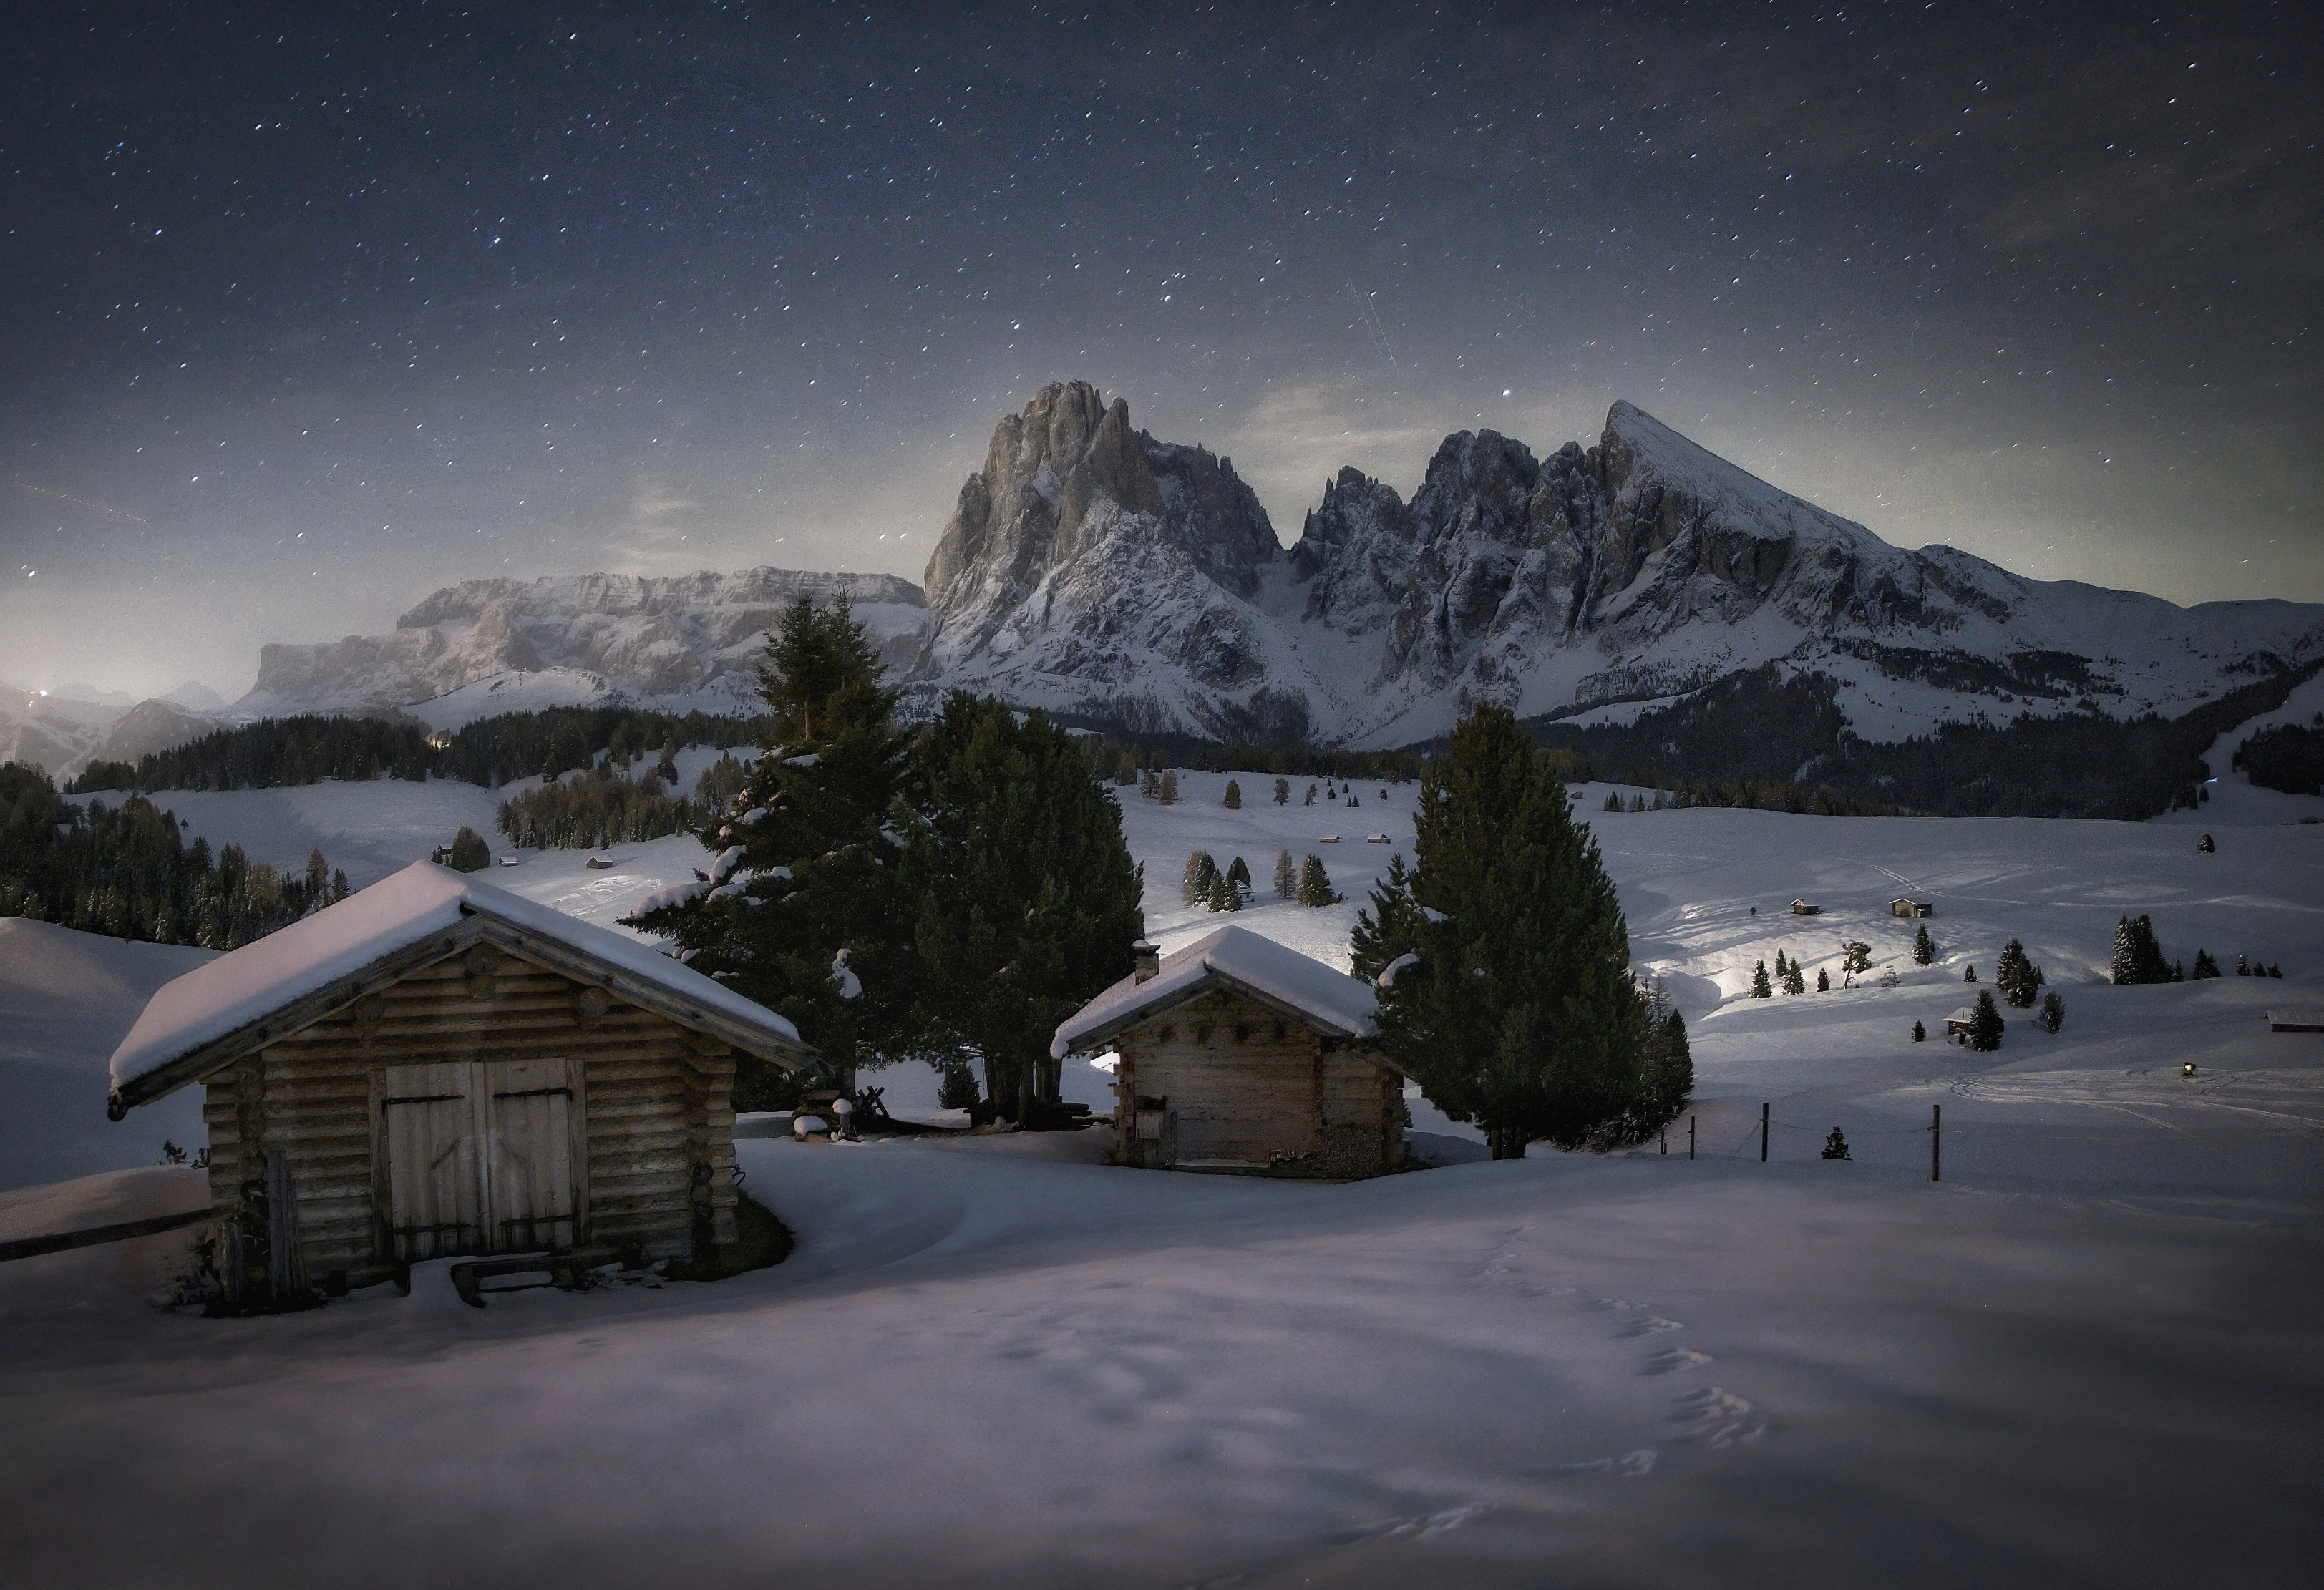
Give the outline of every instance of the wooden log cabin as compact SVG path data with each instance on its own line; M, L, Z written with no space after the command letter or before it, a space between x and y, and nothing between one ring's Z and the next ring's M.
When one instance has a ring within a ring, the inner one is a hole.
M1248 930L1225 926L1164 958L1141 945L1137 970L1059 1026L1052 1043L1052 1056L1117 1051L1113 1161L1123 1165L1230 1173L1356 1179L1396 1170L1405 1162L1401 1075L1369 1046L1376 1034L1374 994L1369 985Z
M318 1282L337 1271L353 1286L396 1276L415 1261L453 1255L556 1252L592 1264L623 1253L693 1259L736 1240L732 1091L736 1051L794 1068L810 1057L789 1022L646 945L432 863L419 863L337 904L208 963L160 988L112 1059L112 1118L190 1084L205 1087L212 1198L231 1205L264 1188L275 1229L293 1236L298 1270Z

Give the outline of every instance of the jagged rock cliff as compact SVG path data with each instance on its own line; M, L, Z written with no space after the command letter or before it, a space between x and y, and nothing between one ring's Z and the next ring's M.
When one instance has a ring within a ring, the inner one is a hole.
M2179 711L2270 667L2324 653L2324 609L2281 603L2219 603L2187 610L2149 596L2027 580L1946 547L1904 551L1712 455L1627 402L1614 405L1596 446L1570 443L1545 459L1491 430L1447 437L1408 504L1388 484L1343 468L1286 551L1228 461L1133 430L1125 403L1075 381L1051 386L998 426L982 470L967 482L927 574L931 629L913 671L920 696L964 685L1082 718L1215 736L1397 744L1443 731L1471 701L1499 699L1526 713L1569 713L1676 694L1768 660L1814 667L1843 681L1849 714L1867 739L1923 731L1939 721L2087 705L2111 712Z

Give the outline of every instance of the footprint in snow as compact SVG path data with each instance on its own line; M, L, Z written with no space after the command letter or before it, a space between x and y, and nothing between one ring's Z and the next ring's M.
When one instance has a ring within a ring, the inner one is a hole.
M1617 1334L1621 1337L1629 1338L1663 1334L1685 1328L1683 1323L1647 1314L1629 1322Z
M1705 1387L1674 1400L1668 1421L1683 1427L1674 1438L1682 1441L1703 1443L1717 1449L1735 1442L1756 1440L1766 1433L1765 1423L1750 1423L1751 1403L1715 1385Z
M1674 1347L1647 1356L1640 1372L1641 1375L1656 1376L1695 1368L1714 1361L1710 1356L1689 1349Z

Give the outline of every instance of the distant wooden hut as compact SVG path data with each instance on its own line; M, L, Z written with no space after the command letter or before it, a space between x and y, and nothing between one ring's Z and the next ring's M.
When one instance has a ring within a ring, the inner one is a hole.
M1969 1032L1975 1017L1976 1010L1974 1006L1964 1006L1958 1008L1946 1018L1945 1029L1948 1035L1964 1034Z
M1891 916L1912 918L1928 917L1933 915L1933 903L1905 897L1897 897L1890 902Z
M225 1205L263 1189L305 1275L365 1285L437 1255L552 1251L595 1264L627 1250L651 1257L692 1256L736 1241L732 1095L735 1050L794 1068L810 1055L788 1021L646 945L433 863L421 863L186 974L155 994L111 1061L113 1118L195 1082L205 1085L212 1198Z
M2266 1013L2272 1032L2324 1032L2324 1006L2303 1006L2272 1009Z
M1355 1180L1394 1170L1404 1162L1402 1077L1374 1050L1376 1000L1370 986L1248 930L1225 926L1165 958L1145 953L1133 975L1099 996L1056 1030L1053 1058L1113 1046L1117 1052L1114 1161L1126 1166Z
M1821 914L1821 907L1818 905L1812 904L1802 899L1795 899L1791 904L1790 910L1794 914L1809 915Z

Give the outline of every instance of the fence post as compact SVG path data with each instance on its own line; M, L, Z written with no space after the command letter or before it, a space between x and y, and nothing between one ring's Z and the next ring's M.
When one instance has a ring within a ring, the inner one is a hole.
M1768 1157L1769 1104L1763 1101L1761 1126L1761 1163L1766 1163Z
M1695 1160L1696 1118L1692 1113L1690 1117L1688 1156L1691 1162Z
M1941 1179L1941 1105L1932 1104L1932 1126L1930 1129L1932 1135L1932 1163L1931 1179L1933 1183Z

